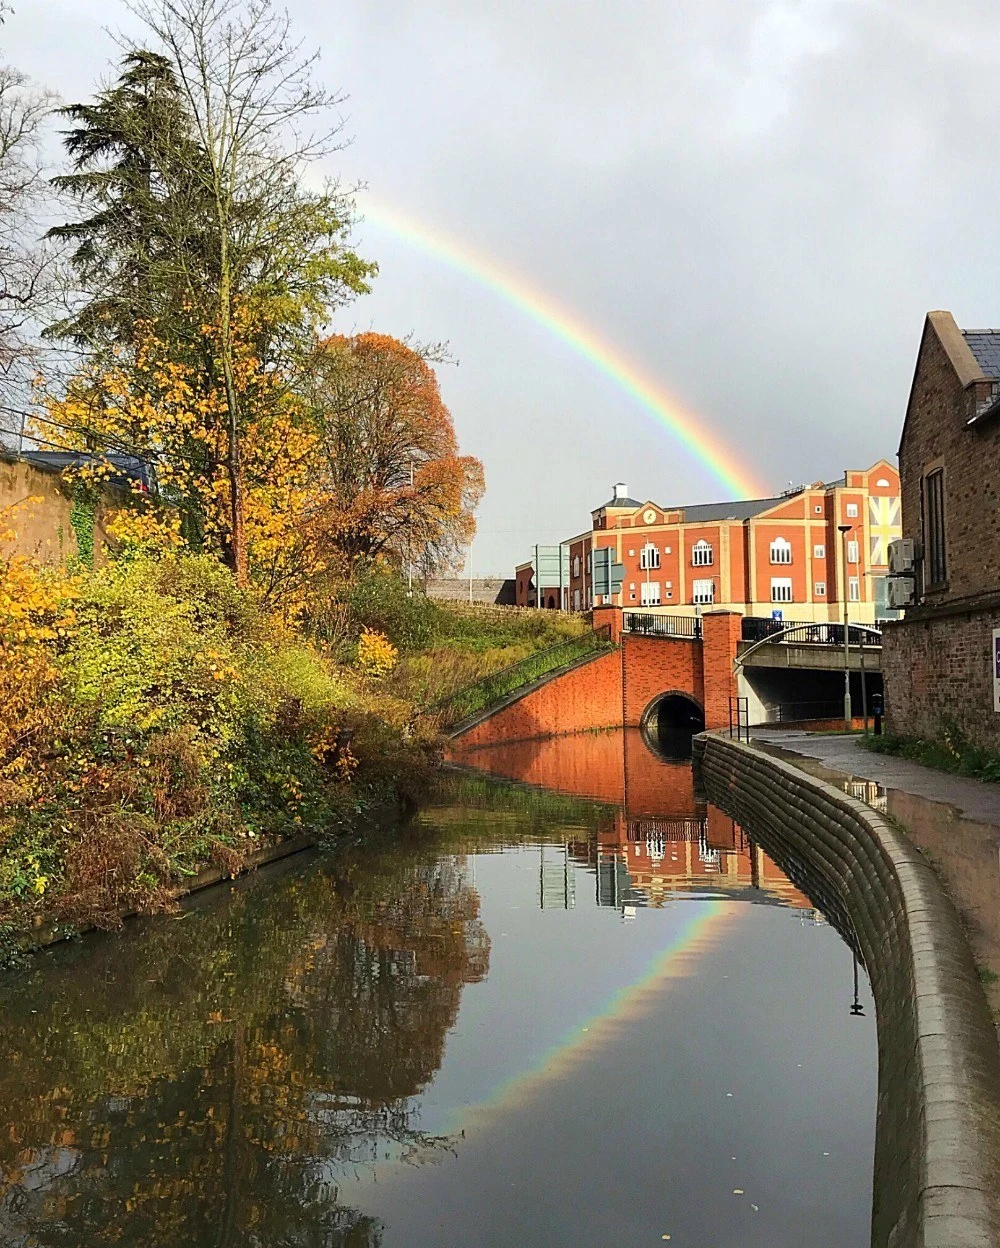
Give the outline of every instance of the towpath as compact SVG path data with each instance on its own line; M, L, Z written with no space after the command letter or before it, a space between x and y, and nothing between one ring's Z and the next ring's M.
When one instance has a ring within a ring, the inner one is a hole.
M942 772L911 761L866 751L854 735L828 735L755 729L753 740L807 771L828 780L895 819L934 866L959 911L981 972L994 1017L1000 1027L1000 786Z

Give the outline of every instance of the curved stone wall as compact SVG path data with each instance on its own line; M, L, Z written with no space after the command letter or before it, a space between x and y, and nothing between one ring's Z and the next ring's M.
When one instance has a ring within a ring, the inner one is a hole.
M1000 1055L992 1020L959 919L928 863L914 846L881 815L841 791L747 745L714 735L695 738L695 768L709 800L743 825L771 856L794 866L796 859L826 882L825 901L838 928L850 925L869 976L876 1001L879 1065L872 1235L874 1248L996 1248L1000 1243Z

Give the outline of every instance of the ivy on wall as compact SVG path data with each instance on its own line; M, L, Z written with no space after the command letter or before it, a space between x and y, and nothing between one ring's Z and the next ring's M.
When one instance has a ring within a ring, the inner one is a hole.
M76 480L73 484L70 522L76 537L78 557L82 565L88 569L93 568L95 528L96 500L92 490L83 480Z

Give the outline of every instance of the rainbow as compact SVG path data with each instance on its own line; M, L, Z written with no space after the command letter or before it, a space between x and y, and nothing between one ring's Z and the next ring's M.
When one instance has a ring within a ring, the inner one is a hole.
M691 899L681 903L694 911L682 924L667 948L656 955L638 979L617 991L600 1009L566 1033L530 1067L501 1083L484 1100L455 1109L450 1116L444 1134L452 1137L485 1127L494 1115L528 1104L542 1086L570 1074L591 1054L612 1039L616 1032L629 1022L637 1018L655 1002L667 982L691 974L698 959L715 945L721 936L721 928L741 909L735 903L713 899L698 901Z
M621 351L518 274L503 268L459 241L369 197L363 206L366 219L415 249L441 262L500 296L553 335L619 387L666 428L679 444L718 481L728 493L737 497L763 497L769 493L719 439L704 429L698 418L645 373Z

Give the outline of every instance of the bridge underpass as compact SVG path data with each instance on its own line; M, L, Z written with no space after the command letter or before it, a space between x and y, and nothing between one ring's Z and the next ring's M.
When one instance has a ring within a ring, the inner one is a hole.
M843 625L818 625L754 619L745 618L735 660L739 696L747 698L749 725L816 722L837 719L843 715L845 666L849 674L853 718L871 713L874 696L884 693L881 671L881 635L876 628L851 625L848 634L848 649L845 657Z

